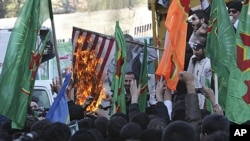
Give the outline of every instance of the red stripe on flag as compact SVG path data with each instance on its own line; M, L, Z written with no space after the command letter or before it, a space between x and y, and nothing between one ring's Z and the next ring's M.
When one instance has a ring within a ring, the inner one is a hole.
M92 37L91 33L87 32L85 33L87 33L84 37L84 43L81 50L87 50L89 45L89 41L90 43L92 39Z
M115 56L111 54L114 53L115 45L115 40L114 38L110 36L110 37L101 34L86 30L74 27L72 33L72 38L74 52L77 52L78 48L77 50L78 45L77 43L77 39L82 36L84 40L83 44L80 50L96 50L96 54L95 58L99 59L100 58L102 59L102 63L98 64L97 68L96 66L96 71L98 78L106 78L103 76L107 75L106 69L108 64L112 62L111 61L110 57L114 57ZM75 61L75 55L73 58L73 67L74 69Z
M101 44L99 48L99 51L97 55L97 58L100 58L102 54L102 52L106 42L106 38L103 38Z
M107 61L110 56L112 48L113 50L114 48L114 39L112 40L110 40L109 44L104 57L103 58L102 64L100 70L98 71L101 72L103 72L106 65L107 65ZM100 75L100 73L98 74L98 78L99 78L103 75Z
M94 41L91 47L91 50L99 49L98 44L99 36L95 36L94 39ZM98 57L97 56L97 58L98 58Z

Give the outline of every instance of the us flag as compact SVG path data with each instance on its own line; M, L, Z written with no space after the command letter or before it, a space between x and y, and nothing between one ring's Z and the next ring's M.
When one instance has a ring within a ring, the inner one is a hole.
M107 75L108 63L109 65L114 57L115 49L115 38L111 36L109 36L99 33L83 29L75 27L73 27L72 36L73 51L74 53L78 50L86 50L88 51L95 50L95 57L96 59L100 59L101 57L102 63L98 64L96 68L96 72L99 79L104 80L106 79ZM74 68L75 60L75 55L73 58L73 66ZM79 40L82 40L81 44L78 43Z

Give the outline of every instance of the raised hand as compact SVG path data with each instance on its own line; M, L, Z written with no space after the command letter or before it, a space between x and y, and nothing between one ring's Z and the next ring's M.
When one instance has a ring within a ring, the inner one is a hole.
M56 78L52 78L52 83L50 85L53 92L58 93L61 87L60 82L58 77L54 77Z
M163 80L159 80L156 86L156 100L159 101L163 101L164 95L164 85L165 81Z
M130 85L130 89L131 99L131 103L138 103L138 98L140 94L141 87L140 84L137 88L137 85L136 80L132 79L134 80L131 80Z

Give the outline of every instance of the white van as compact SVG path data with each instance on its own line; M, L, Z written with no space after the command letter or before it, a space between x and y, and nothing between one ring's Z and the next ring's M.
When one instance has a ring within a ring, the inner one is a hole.
M34 96L37 100L37 104L41 107L48 109L52 104L56 95L52 90L50 84L53 82L50 80L35 80L35 83L33 93L33 98Z

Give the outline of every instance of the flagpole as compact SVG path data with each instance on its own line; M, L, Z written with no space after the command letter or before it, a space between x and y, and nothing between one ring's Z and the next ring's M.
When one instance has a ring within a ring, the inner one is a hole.
M215 92L215 104L218 104L218 77L216 73L214 73L214 78Z
M53 36L53 40L55 51L57 65L58 71L59 82L62 87L62 76L60 64L58 51L57 44L55 29L55 27L53 13L51 0L48 0L49 9L50 17L52 28Z
M145 45L143 43L135 41L126 40L126 42L134 44L140 45L140 47L143 47ZM164 49L160 48L147 45L147 48L151 48L156 49L162 51L164 51Z
M153 33L153 45L156 46L157 46L156 39L156 25L155 21L156 23L155 18L155 0L151 0L151 4L152 14L152 27L153 31L152 29Z
M54 37L53 40L55 49L56 59L58 71L58 74L60 85L62 85L62 77L60 64L58 51L56 38L55 27L54 21L55 20L51 19L52 29Z

